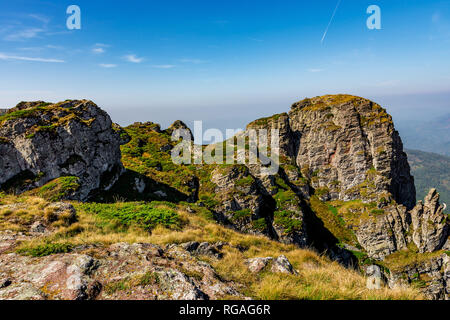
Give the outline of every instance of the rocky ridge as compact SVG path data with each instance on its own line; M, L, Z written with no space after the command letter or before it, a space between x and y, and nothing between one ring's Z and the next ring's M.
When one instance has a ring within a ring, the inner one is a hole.
M3 189L9 189L19 193L33 188L40 187L50 181L63 176L75 176L79 179L78 183L79 187L70 198L84 201L90 198L96 191L109 189L117 180L123 170L119 146L127 141L120 137L120 130L115 128L108 114L96 106L93 102L85 100L69 100L56 104L51 104L40 101L31 103L22 102L0 117L0 184Z
M162 130L157 123L138 123L123 129L115 127L106 119L107 140L116 148L122 143L122 161L127 171L116 170L108 185L102 187L88 179L88 183L79 183L86 189L71 198L85 200L98 193L101 200L114 199L188 201L204 208L220 223L245 233L263 235L286 244L293 244L301 248L311 247L348 267L359 267L363 269L370 265L393 272L379 277L375 267L371 269L369 277L380 279L374 282L396 287L399 279L410 285L417 283L417 278L410 275L414 269L425 282L422 288L427 297L435 299L448 299L448 276L445 250L449 250L449 221L436 191L432 189L423 202L415 203L415 188L401 140L389 115L377 104L359 97L342 95L306 99L294 104L289 112L257 120L249 124L247 129L280 129L280 170L274 175L261 174L261 165L176 165L171 162L170 152L176 143L169 138L174 130L188 128L182 121L176 121L168 130ZM21 142L30 131L20 131L21 135L12 134L12 125L29 118L18 117L4 122L0 132L9 126L9 135ZM78 171L54 171L52 178L68 175L86 179L90 170L77 164ZM92 148L98 150L97 154L121 168L120 159L102 149L104 143L93 142ZM18 105L16 111L42 109L42 102ZM39 187L50 180L38 180L34 177L23 190ZM400 267L392 262L394 255L406 255L404 264ZM426 265L440 255L439 270ZM89 102L83 101L80 106L96 110ZM40 167L24 166L33 172ZM89 131L93 140L97 131ZM262 265L273 261L270 256ZM80 108L79 102L70 102Z

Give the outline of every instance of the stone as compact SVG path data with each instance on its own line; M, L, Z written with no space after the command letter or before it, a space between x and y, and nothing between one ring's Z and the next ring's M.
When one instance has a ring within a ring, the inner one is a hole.
M272 272L277 273L295 274L299 274L298 273L293 267L285 255L281 255L273 261L271 269Z
M0 280L0 289L6 288L7 287L11 285L12 284L12 280L8 278L6 279L4 279Z
M12 109L9 114L19 110L29 109L29 116L25 117L10 118L2 123L0 127L0 141L9 141L0 143L0 188L6 189L13 188L16 192L20 193L30 189L42 186L50 181L63 176L78 176L80 186L76 192L70 195L70 199L85 201L97 190L108 190L124 170L121 161L120 145L121 139L119 134L113 128L110 116L91 101L85 100L69 100L56 104L45 105L41 102L23 103Z
M383 282L381 269L378 265L372 265L367 267L366 272L367 279L366 281L366 285L367 289L372 290L378 290L382 288L382 282Z
M154 194L161 198L166 198L167 196L167 194L165 192L161 191L157 191L155 192L154 193Z
M77 221L77 216L76 211L73 205L67 202L54 202L56 203L51 203L45 208L47 223L51 223L60 219L61 216L64 215L64 219L69 225Z
M272 257L266 257L264 258L253 258L246 260L246 262L248 265L249 270L254 273L258 273L262 271L273 259Z
M37 221L33 223L30 228L30 231L36 233L45 233L47 229L45 225L39 221Z

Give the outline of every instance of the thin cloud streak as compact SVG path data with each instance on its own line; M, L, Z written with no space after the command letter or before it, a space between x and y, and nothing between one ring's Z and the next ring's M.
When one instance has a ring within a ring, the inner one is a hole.
M99 64L100 67L105 68L114 68L118 66L115 64Z
M16 56L8 55L1 53L0 54L0 60L13 60L24 61L37 62L56 63L65 63L65 61L64 60L56 59L51 59L35 57L30 57Z
M3 40L12 41L20 41L34 38L39 37L37 36L46 30L39 28L27 28L29 29L22 30L11 34L6 36Z
M323 42L328 32L329 28L330 27L333 20L340 4L341 2L341 0L338 0L338 2L334 11L327 27L325 31L321 40L321 44L323 44Z
M171 65L167 64L168 65L155 65L151 66L154 68L163 69L169 69L177 67L175 65Z

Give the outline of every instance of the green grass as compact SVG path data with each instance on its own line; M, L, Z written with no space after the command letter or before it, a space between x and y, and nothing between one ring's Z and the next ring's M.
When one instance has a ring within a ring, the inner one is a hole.
M295 212L286 210L282 210L284 211L275 211L274 214L274 223L284 228L284 233L287 234L291 234L302 229L302 221L294 218L296 214Z
M252 224L253 228L261 232L262 232L267 229L267 223L265 219L266 218L262 218L252 221Z
M25 109L10 112L0 116L0 123L5 122L3 121L13 120L21 118L33 117L34 116L40 111L44 111L46 106L51 105L51 103L43 103L37 106Z
M72 249L72 245L65 243L47 243L45 244L41 244L17 249L16 252L23 255L27 255L35 257L41 257L49 255L63 253L67 253L71 251Z
M342 217L338 213L338 209L332 205L322 202L316 195L311 197L310 202L311 208L314 212L322 221L327 229L342 243L353 244L353 245L357 244L356 237L352 230L348 229L347 225Z
M172 229L180 229L182 226L182 220L177 213L172 209L159 206L161 205L150 203L128 202L126 203L103 204L97 203L90 203L78 204L77 206L88 213L94 214L102 218L109 220L114 220L124 226L128 227L135 225L142 227L147 230L153 229L159 225Z
M243 209L238 211L237 211L233 213L233 215L231 219L233 221L242 221L246 219L251 217L252 213L250 209Z
M79 178L74 176L68 176L64 177L61 177L53 180L41 187L33 190L28 193L31 195L35 195L41 197L45 199L53 202L62 200L66 199L80 188Z

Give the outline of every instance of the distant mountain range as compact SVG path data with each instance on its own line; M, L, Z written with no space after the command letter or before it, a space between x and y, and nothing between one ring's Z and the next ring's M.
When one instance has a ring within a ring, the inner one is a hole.
M409 123L398 123L397 127L406 148L408 149L421 150L450 156L450 113L449 113L434 120L421 123L407 122Z
M415 183L417 195L417 200L423 200L430 188L436 188L441 196L441 202L444 203L450 204L450 157L432 153L415 150L406 149L405 151L407 154L412 173L415 179Z

